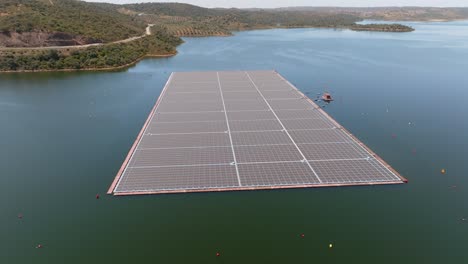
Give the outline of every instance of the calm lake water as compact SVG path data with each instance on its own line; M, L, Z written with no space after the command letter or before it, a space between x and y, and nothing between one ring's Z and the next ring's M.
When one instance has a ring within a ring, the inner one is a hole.
M0 263L295 263L468 263L468 21L448 23L408 23L417 29L411 33L376 33L318 29L265 30L239 33L232 37L186 39L176 57L165 59L148 59L123 72L9 74L0 76ZM230 70L276 69L303 91L313 95L328 89L337 99L325 110L380 155L410 181L406 185L167 195L130 197L112 197L105 194L171 71ZM448 171L444 176L440 172L442 167ZM94 199L99 192L101 199Z

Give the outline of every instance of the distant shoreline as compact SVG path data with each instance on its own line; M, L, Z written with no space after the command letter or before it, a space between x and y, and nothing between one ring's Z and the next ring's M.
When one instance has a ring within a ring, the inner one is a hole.
M131 62L127 64L122 65L113 67L93 68L88 68L74 69L70 68L64 69L33 70L26 70L4 71L0 71L0 73L28 73L51 72L71 72L94 71L115 71L131 67L140 61L146 58L165 58L172 57L178 54L177 50L175 53L165 54L150 54L142 56ZM332 29L351 30L361 32L377 32L388 33L392 32L399 33L404 33L407 31L388 31L365 29L363 30L355 29L346 26L340 27L333 27L323 26L319 27L307 26L285 27L278 26L280 27L262 27L252 28L231 32L244 32L258 30L285 29L305 29L309 28L311 29L315 28L320 29ZM234 35L221 35L193 36L184 36L182 37L193 38L218 37L230 37ZM417 22L415 21L406 21L409 22ZM433 22L439 22L437 21L430 21Z
M449 22L464 21L468 21L468 17L467 19L462 18L464 19L429 19L411 20L388 20L370 19L362 19L364 20L357 22L360 23L364 21L373 22L381 22L396 23L401 22L399 23L412 22L416 22L414 23L423 22Z
M65 0L7 0L0 4L0 73L71 71L109 71L122 69L133 65L145 57L165 57L174 56L184 37L196 38L232 36L236 32L273 29L327 29L335 31L391 32L395 34L414 31L410 25L404 25L419 20L437 23L464 18L468 19L468 8L452 8L395 6L382 7L296 6L277 8L208 8L185 3L167 3L149 2L134 4L119 4ZM144 55L151 53L155 55Z

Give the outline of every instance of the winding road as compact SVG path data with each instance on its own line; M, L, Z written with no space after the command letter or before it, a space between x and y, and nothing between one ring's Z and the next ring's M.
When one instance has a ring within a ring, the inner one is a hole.
M33 47L0 47L0 50L40 50L61 49L78 49L91 47L96 46L100 46L110 44L125 43L137 40L152 34L151 31L151 27L155 25L153 24L148 24L145 30L145 34L138 36L125 39L112 42L104 43L97 43L81 45L63 46L55 46Z

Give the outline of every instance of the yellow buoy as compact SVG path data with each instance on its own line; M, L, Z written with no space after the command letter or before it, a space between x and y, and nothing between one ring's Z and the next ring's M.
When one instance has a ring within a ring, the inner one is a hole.
M446 170L445 169L441 169L441 173L444 174L446 174Z
M333 246L334 245L330 243L329 246L329 248L332 248Z

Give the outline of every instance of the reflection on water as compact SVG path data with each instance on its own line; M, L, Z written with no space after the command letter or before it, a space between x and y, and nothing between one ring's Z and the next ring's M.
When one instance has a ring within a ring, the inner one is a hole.
M215 252L221 251L225 263L253 262L262 263L310 262L327 263L418 263L461 263L468 258L466 250L468 226L459 220L468 217L468 186L466 158L468 154L468 74L468 21L446 23L405 23L417 28L413 33L386 33L317 29L265 30L236 33L235 37L187 38L176 57L145 60L122 72L9 74L0 77L0 263L62 263L66 259L68 263L123 263L151 261L167 263L215 262ZM411 182L400 186L360 187L175 195L117 198L103 195L121 164L171 71L276 69L311 97L329 90L335 100L324 109L379 154ZM332 251L327 248L330 243L334 245Z

